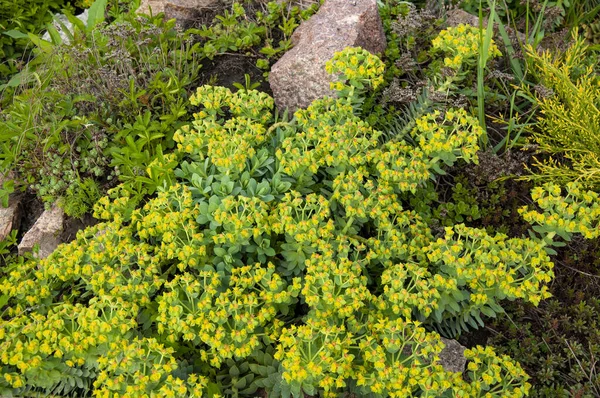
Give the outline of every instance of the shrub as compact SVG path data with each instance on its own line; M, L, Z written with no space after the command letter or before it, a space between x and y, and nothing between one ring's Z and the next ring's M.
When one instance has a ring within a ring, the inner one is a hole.
M531 176L525 177L535 181L550 180L558 184L577 181L587 187L597 189L600 185L599 173L600 165L600 113L597 107L600 100L600 91L598 87L598 79L589 50L582 39L576 36L574 44L563 54L553 54L548 51L539 53L530 48L528 54L534 67L534 72L539 81L535 94L536 102L540 109L537 126L532 131L532 140L541 154L548 154L550 158L542 157L535 160Z

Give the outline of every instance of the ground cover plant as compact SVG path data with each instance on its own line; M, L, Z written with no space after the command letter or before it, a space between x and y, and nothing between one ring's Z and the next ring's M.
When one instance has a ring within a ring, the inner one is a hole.
M258 66L266 68L291 46L290 37L295 27L314 12L316 5L305 10L273 2L266 4L264 12L253 9L254 21L249 19L245 9L238 3L214 18L213 24L180 32L173 21L166 21L163 16L139 16L134 13L136 4L125 7L129 12L113 15L120 2L99 0L91 4L87 26L78 21L67 43L54 34L51 43L32 35L37 48L37 57L13 80L20 83L17 93L13 98L11 90L5 93L6 106L0 114L1 171L16 177L3 188L4 193L19 189L30 191L48 205L58 201L69 216L80 217L89 212L97 199L119 180L124 181L140 195L153 194L157 182L145 176L145 170L155 159L172 150L174 143L172 135L180 125L190 120L188 97L203 77L200 73L202 63L231 52L246 58L246 52L253 51Z
M381 59L358 48L346 49L329 62L326 69L340 79L332 85L339 97L319 99L291 116L276 109L268 93L257 91L271 64L290 47L292 30L319 7L317 3L305 10L280 3L237 2L184 31L159 16L136 16L127 2L98 0L91 5L91 23L78 25L66 44L53 33L49 43L29 34L39 55L13 80L21 83L3 97L2 170L19 172L0 192L3 202L14 189L32 190L49 204L57 200L70 215L81 216L93 209L98 224L83 231L44 260L14 255L15 232L0 247L0 396L118 396L301 397L307 396L426 397L594 397L598 395L597 271L600 201L595 183L593 134L582 134L575 126L583 120L588 128L595 126L596 51L579 37L565 54L538 53L536 46L556 31L595 19L590 5L579 2L461 2L462 7L482 16L487 5L492 23L447 25L442 1L422 9L406 1L388 0L379 4L389 47ZM441 364L442 337L459 338L467 347L465 372L449 372ZM233 62L250 69L243 82L222 74ZM576 10L585 9L592 13L580 19ZM514 33L525 26L525 40ZM526 174L527 181L508 179Z
M545 285L553 276L549 252L555 236L569 237L574 233L598 236L599 196L571 185L563 197L559 186L550 185L532 192L540 210L523 208L523 215L536 232L529 238L514 238L456 224L436 235L407 201L429 180L457 162L476 162L479 138L482 132L477 120L461 109L419 117L409 136L380 141L380 134L357 116L361 87L382 84L383 62L360 49L350 49L333 58L330 71L343 74L339 91L350 96L315 101L308 109L297 112L292 120L278 119L269 96L251 89L232 92L224 87L200 86L191 100L198 107L193 124L176 131L177 151L155 166L163 177L157 197L143 203L122 184L95 205L95 216L105 221L80 233L75 241L60 248L47 259L8 266L0 291L7 303L1 330L3 388L8 392L91 393L98 396L177 395L249 395L262 388L271 396L299 396L303 393L333 396L345 391L368 396L525 396L530 388L522 368L507 356L497 356L491 348L476 347L466 352L469 362L467 374L446 372L437 361L442 345L437 329L448 335L483 323L480 317L502 311L498 300L519 298L537 304L547 296Z

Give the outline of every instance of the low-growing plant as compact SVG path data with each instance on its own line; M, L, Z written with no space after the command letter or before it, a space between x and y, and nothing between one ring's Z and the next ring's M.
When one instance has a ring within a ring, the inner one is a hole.
M597 107L600 96L598 85L598 77L595 71L590 51L582 38L575 36L575 43L563 54L553 54L549 51L539 53L530 48L528 54L534 67L534 72L540 83L534 95L540 111L537 125L532 128L532 141L540 153L549 155L549 157L540 157L534 162L531 175L524 177L535 181L548 180L561 184L573 181L577 181L586 186L597 188L600 183L598 172L600 168L600 141L597 136L600 129L600 113Z
M600 367L597 359L600 352L600 337L598 323L600 281L598 271L600 267L598 238L587 242L575 238L567 247L560 249L557 257L556 278L550 289L554 297L544 302L537 308L521 302L510 303L505 307L506 314L501 315L488 326L492 332L487 343L495 346L497 350L518 360L531 377L532 388L529 396L537 398L564 397L596 397L600 392Z
M96 15L95 22L88 20L88 26L77 26L69 43L56 44L49 53L42 49L29 70L23 72L23 79L33 79L2 113L2 170L15 172L17 188L30 188L48 204L60 199L69 215L79 216L89 211L96 199L117 177L132 184L145 174L145 170L163 151L173 148L172 129L182 124L187 114L187 88L198 80L199 58L192 49L193 42L177 33L174 21L165 22L161 17L138 17L129 13L109 25L102 23L105 10L96 1L89 15ZM151 184L140 187L140 191L152 193L155 187Z
M31 1L27 0L9 1L3 0L0 4L0 28L3 34L0 37L0 82L2 83L11 75L15 73L19 70L19 65L28 45L27 32L38 33L45 28L46 24L52 20L52 13L58 12L64 7L73 9L70 1L60 0L37 0Z
M363 396L481 397L526 396L530 388L522 368L509 357L495 354L491 348L476 347L464 352L469 362L465 375L444 370L438 361L443 344L434 328L450 335L482 324L481 317L501 312L500 300L521 298L536 305L549 295L544 285L552 279L552 265L544 249L550 239L514 238L456 224L436 235L422 216L405 200L457 162L477 162L478 139L482 132L477 120L461 109L420 117L408 137L379 142L380 134L357 116L355 98L319 99L289 119L279 117L269 96L254 90L231 91L224 87L201 86L189 100L199 108L191 125L182 127L173 135L178 149L156 168L171 172L159 187L157 196L144 203L122 184L95 205L95 217L104 221L79 233L76 240L60 247L49 258L7 267L0 283L0 293L8 297L0 328L0 391L17 394L56 391L113 396L190 396L251 393L261 386L270 396L297 397L308 394L334 397L345 391ZM338 57L357 78L342 81L341 92L359 80L358 91L378 81L382 61L362 50L350 49ZM598 198L573 188L571 193L582 208L598 206ZM584 217L581 226L568 231L579 232L591 221Z
M68 43L64 43L55 30L50 30L52 43L30 34L39 54L10 84L20 86L20 93L2 113L0 144L3 148L1 170L15 172L17 189L30 188L47 204L58 199L69 215L80 215L90 211L95 193L87 189L81 195L74 192L82 187L98 187L101 194L118 179L125 182L140 195L153 193L157 186L153 180L145 176L146 168L174 147L173 132L189 119L187 96L191 86L199 81L201 61L232 52L241 53L252 51L254 57L267 64L291 46L290 36L300 21L316 11L317 4L305 10L273 2L266 5L266 10L249 18L241 4L234 3L231 10L219 15L209 27L178 32L173 21L165 21L162 16L136 16L133 11L120 15L108 24L104 17L123 5L117 1L98 0L91 5L87 25L68 14L75 31L67 33Z
M271 1L262 5L262 10L250 12L241 3L232 3L231 11L225 10L222 15L217 15L210 25L204 25L197 29L190 29L189 32L198 36L201 40L196 46L196 51L200 50L209 60L219 56L236 53L242 56L250 56L256 59L256 66L265 71L263 76L267 76L271 65L292 47L291 36L295 29L303 21L307 19L318 10L320 2L315 2L305 9L283 2Z

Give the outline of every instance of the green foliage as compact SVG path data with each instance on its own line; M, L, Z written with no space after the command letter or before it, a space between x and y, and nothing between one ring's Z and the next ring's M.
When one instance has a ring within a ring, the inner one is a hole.
M20 86L20 92L2 112L0 120L1 170L16 172L16 188L30 187L44 202L51 203L58 199L64 204L70 203L68 214L80 214L90 211L93 201L84 194L75 193L85 179L93 179L103 193L116 177L139 195L152 194L164 179L160 174L163 164L170 164L164 157L174 148L173 131L189 120L187 97L191 86L198 81L201 61L232 52L253 52L253 56L268 64L291 46L290 36L298 23L316 11L318 4L305 10L273 2L266 5L266 10L249 16L240 4L234 4L231 10L217 16L212 26L189 30L181 34L175 28L175 21L164 21L162 17L139 17L132 13L122 13L113 21L109 17L124 6L118 1L97 0L90 6L87 26L67 12L68 19L74 24L74 32L68 34L69 44L64 43L51 29L52 44L34 35L27 36L36 46L37 56L10 84ZM152 176L146 176L148 166L153 170Z
M451 201L440 203L434 211L432 215L434 220L438 220L442 226L450 226L457 223L471 223L476 220L480 219L482 215L474 189L470 189L467 182L464 177L455 180L452 190ZM422 203L421 206L427 206L427 203Z
M0 81L4 80L7 76L15 73L18 69L18 64L28 45L27 32L38 34L52 18L52 13L58 12L64 7L70 8L70 2L63 0L24 0L12 1L4 0L0 2L0 28L2 32L0 36L0 58L2 61L0 64Z
M78 181L72 185L67 189L60 205L68 216L79 218L83 217L101 197L100 190L95 180L91 178L86 178L82 181Z
M263 75L268 76L268 71L273 63L292 47L291 36L295 28L299 26L302 21L307 19L317 11L319 4L318 2L305 9L295 6L291 6L284 2L271 1L263 5L263 10L250 14L241 3L232 3L231 11L225 10L223 14L216 16L210 25L204 25L199 29L190 29L189 32L199 36L202 40L194 47L209 59L236 52L256 58L257 67L266 71Z
M482 324L482 316L493 316L502 311L499 300L521 298L536 305L548 295L545 285L552 277L552 266L541 239L513 238L460 224L449 226L439 235L428 225L428 218L410 206L410 199L455 164L477 162L478 139L482 132L477 120L461 109L419 117L409 135L380 142L380 134L357 116L355 98L319 99L290 119L279 119L269 95L252 90L231 91L224 87L201 86L189 100L199 107L191 124L183 126L173 135L177 153L164 156L155 169L165 175L154 196L145 202L123 183L95 205L95 216L104 222L80 232L74 242L60 247L47 259L26 262L6 269L0 287L8 301L0 328L1 387L3 392L22 394L72 386L71 391L115 396L207 396L247 396L264 387L269 396L301 397L304 393L332 397L346 392L364 396L459 396L480 397L526 396L530 386L520 365L488 348L478 347L466 352L469 363L466 375L444 371L438 360L443 344L434 328L450 335ZM365 57L352 66L356 48L337 56L357 72L355 82L377 80L377 58Z
M387 69L385 89L366 99L363 116L371 125L389 135L406 134L415 119L436 109L442 111L451 108L472 106L477 109L480 126L487 131L486 115L491 109L494 115L508 107L513 115L515 105L520 106L520 101L510 100L513 91L506 84L507 75L500 72L496 58L502 55L493 37L492 23L482 29L464 23L441 30L445 22L429 9L418 9L408 2L386 1L380 8L388 41L385 60ZM498 151L503 145L510 146L519 138L491 137L485 135L480 138L483 148L491 144L498 146ZM506 54L514 54L513 49Z
M529 55L535 68L535 75L539 78L542 89L538 90L535 95L540 111L537 127L532 131L532 139L540 152L549 154L550 158L536 160L531 176L525 177L534 180L548 180L562 185L571 181L577 181L586 186L596 188L600 185L598 174L600 167L600 141L598 134L600 130L600 113L597 107L599 100L598 77L594 70L591 54L581 38L575 36L575 42L564 54L538 53L530 49Z
M488 340L497 350L514 358L520 362L532 378L531 397L542 398L596 397L600 392L599 365L596 359L600 353L600 337L598 325L598 313L600 309L598 275L600 253L598 239L584 242L576 239L561 251L557 258L557 277L550 290L554 297L544 302L537 308L517 301L506 306L506 314L502 315L489 326L495 332Z
M42 51L22 75L23 79L31 79L29 85L2 113L0 143L3 149L1 158L3 170L15 172L18 188L30 187L46 202L52 202L61 197L68 213L80 215L89 211L99 193L93 191L91 182L84 183L84 192L78 192L84 182L91 178L103 193L112 179L119 177L141 193L152 193L157 187L150 181L142 182L147 168L167 150L173 147L173 128L182 124L187 114L187 88L198 79L199 59L187 37L178 34L172 21L166 22L159 17L147 18L127 14L109 25L103 24L105 1L92 4L88 26L77 26L69 44L52 45L46 42L42 45L53 47L51 52Z

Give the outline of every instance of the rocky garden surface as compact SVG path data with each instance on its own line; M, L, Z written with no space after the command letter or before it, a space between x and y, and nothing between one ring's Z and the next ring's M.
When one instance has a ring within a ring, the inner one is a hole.
M598 53L600 5L597 1L351 0L77 0L0 0L0 397L573 397L600 398L600 87Z

